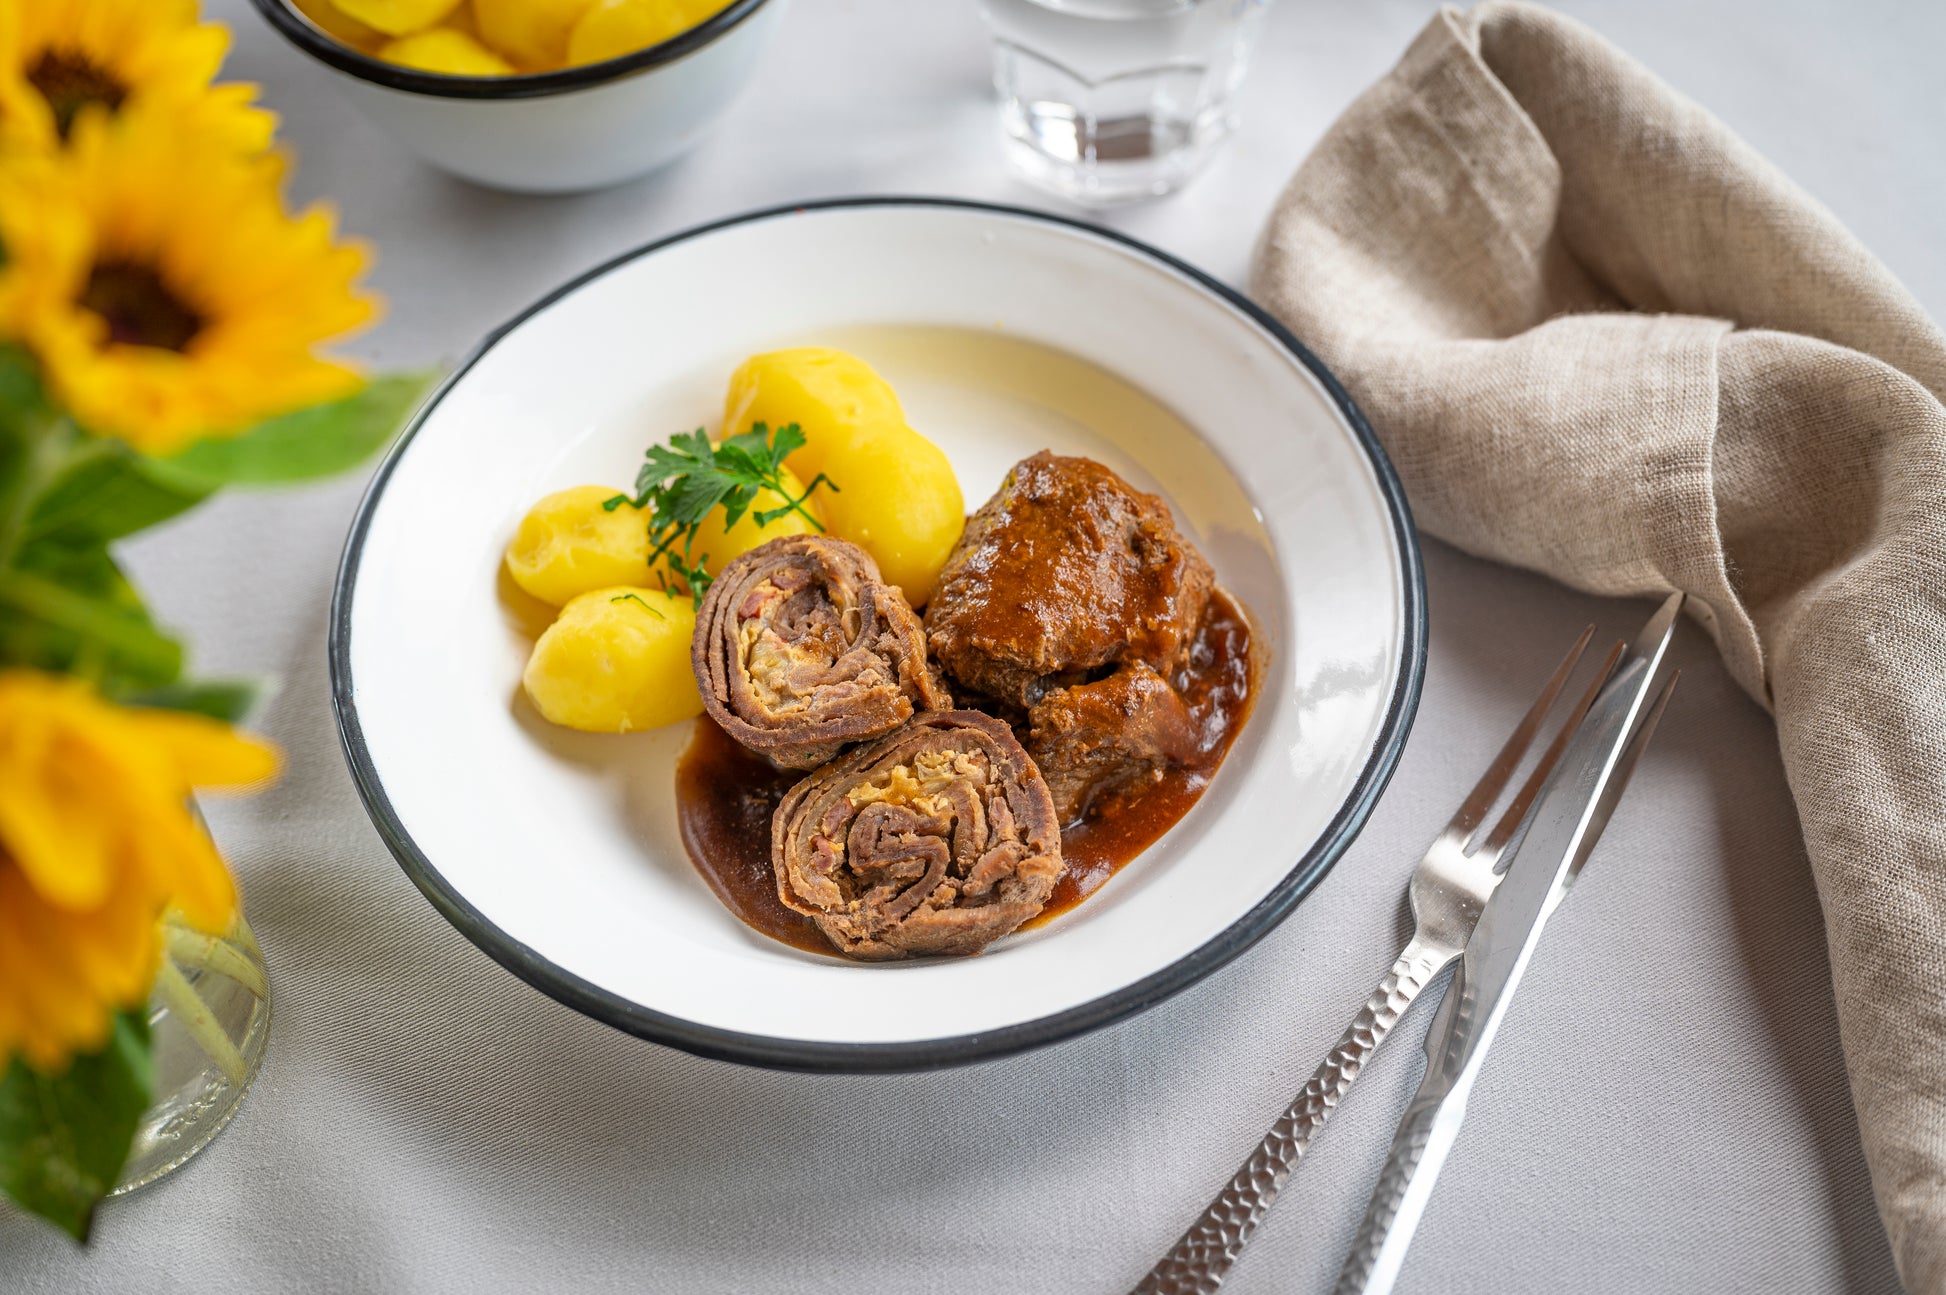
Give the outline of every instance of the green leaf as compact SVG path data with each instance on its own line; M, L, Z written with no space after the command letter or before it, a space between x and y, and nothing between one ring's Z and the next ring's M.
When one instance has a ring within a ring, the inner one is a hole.
M29 541L48 539L72 545L122 538L173 517L204 501L216 488L216 483L192 479L163 463L139 455L118 442L104 440L94 442L58 475L30 512L26 534Z
M237 437L204 440L161 462L188 481L209 486L282 484L330 476L355 466L388 443L409 418L435 377L429 372L378 377L352 397L274 418Z
M104 544L96 542L70 543L57 539L43 539L24 546L16 556L16 569L131 611L143 611L142 600Z
M699 456L690 438L682 434L675 435L667 445L652 445L645 453L645 462L637 474L637 493L645 493L669 478L708 470L712 462L708 448L707 436L697 429L705 447Z
M28 353L15 346L0 345L0 421L12 426L28 416L45 412L45 399L36 364Z
M725 448L733 448L742 450L754 456L767 457L769 452L768 432L766 423L754 423L750 431L727 437L718 448L719 452Z
M717 449L715 456L715 467L718 472L728 475L744 484L761 485L773 470L764 451L760 450L753 453L745 447L725 443Z
M34 566L0 573L0 663L83 675L111 694L172 684L180 675L183 657L182 646L155 625L133 590L104 549L38 546L29 554Z
M688 525L702 522L714 506L723 500L733 487L732 483L716 475L691 474L676 481L667 501L667 515L669 520ZM658 521L663 516L662 511L658 510Z
M17 510L23 506L22 492L30 488L29 476L37 474L40 443L46 434L49 417L32 359L15 347L0 345L0 533L0 549L16 541L19 532L12 530L23 522Z
M671 444L687 454L698 464L707 465L712 461L713 445L704 427L697 427L691 433L674 435L671 439Z
M73 1058L65 1070L55 1075L40 1074L16 1055L0 1080L0 1188L22 1208L48 1219L80 1241L87 1241L96 1207L120 1176L140 1119L149 1102L152 1077L150 1042L145 1017L135 1011L118 1014L107 1043L97 1052Z
M755 501L760 491L760 487L756 485L742 485L731 491L724 502L725 514L724 525L726 529L735 526ZM759 520L760 527L764 524Z
M791 423L777 430L770 444L769 453L773 467L781 466L784 460L791 454L808 443L807 438L797 423Z
M207 680L174 684L141 690L116 699L125 705L181 711L205 716L232 724L240 723L256 705L263 690L256 680Z

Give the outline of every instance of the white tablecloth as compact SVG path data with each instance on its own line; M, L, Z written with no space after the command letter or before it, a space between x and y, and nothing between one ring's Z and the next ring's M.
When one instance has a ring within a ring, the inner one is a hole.
M1565 645L1585 622L1629 630L1647 607L1604 603L1429 545L1431 659L1419 721L1390 790L1349 855L1281 928L1225 970L1137 1019L1026 1057L940 1074L860 1078L773 1074L690 1058L610 1031L516 982L439 919L397 868L364 818L340 759L328 705L322 642L333 570L360 481L224 500L140 543L132 563L166 620L188 631L202 670L279 675L283 689L259 719L290 755L282 786L258 800L216 805L215 828L239 870L275 979L275 1023L263 1076L233 1125L198 1161L159 1187L106 1207L87 1253L40 1225L0 1212L0 1292L59 1292L1120 1292L1170 1242L1302 1082L1403 941L1405 875ZM1508 1292L1895 1289L1846 1090L1815 898L1767 718L1733 688L1692 626L1679 646L1685 683L1628 801L1536 958L1407 1263L1403 1290ZM565 278L629 246L731 211L809 197L891 190L1043 203L1004 170L972 0L797 0L758 83L703 151L657 177L596 196L544 199L485 193L424 169L342 103L328 77L264 28L243 0L208 6L239 29L232 74L261 82L301 160L297 192L336 199L349 230L378 243L390 318L356 348L381 366L456 358L485 330ZM1934 311L1946 314L1946 163L1940 5L1806 0L1584 0L1571 8L1714 110L1837 211ZM1246 129L1208 175L1180 197L1110 216L1113 224L1236 282L1273 194L1326 123L1397 55L1431 10L1425 0L1283 0L1245 93ZM1350 1237L1418 1062L1409 1039L1376 1064L1318 1144L1228 1287L1239 1293L1324 1290Z

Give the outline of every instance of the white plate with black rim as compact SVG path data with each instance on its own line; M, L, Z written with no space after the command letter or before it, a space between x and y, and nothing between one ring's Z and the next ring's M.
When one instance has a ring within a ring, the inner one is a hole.
M627 254L558 289L488 337L423 408L375 476L349 536L332 608L329 655L336 720L358 789L385 842L438 911L508 969L560 1001L639 1036L713 1057L786 1068L863 1071L958 1065L1063 1039L1150 1006L1238 955L1289 913L1356 836L1396 763L1417 701L1426 648L1419 554L1399 484L1358 410L1324 366L1256 306L1190 267L1114 233L1025 210L925 199L866 199L764 211L685 232ZM684 852L677 830L673 771L690 726L619 736L575 734L541 722L518 690L534 627L509 602L499 572L502 550L526 507L548 491L585 482L628 484L647 444L717 420L729 371L750 353L811 342L857 350L898 389L912 423L951 457L971 507L993 492L1009 464L1042 447L1099 458L1142 489L1157 490L1255 620L1266 663L1253 713L1203 798L1168 833L1077 908L971 958L862 965L802 952L748 928L720 904Z

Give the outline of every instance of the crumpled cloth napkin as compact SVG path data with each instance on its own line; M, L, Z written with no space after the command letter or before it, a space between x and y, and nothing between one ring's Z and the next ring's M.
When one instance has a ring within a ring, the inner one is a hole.
M1946 334L1835 218L1711 116L1584 26L1534 5L1496 2L1438 14L1395 68L1347 109L1290 181L1257 248L1254 294L1331 365L1361 404L1400 472L1419 525L1459 547L1611 596L1685 591L1741 685L1772 710L1824 912L1843 1046L1877 1203L1908 1289L1946 1292L1946 405Z

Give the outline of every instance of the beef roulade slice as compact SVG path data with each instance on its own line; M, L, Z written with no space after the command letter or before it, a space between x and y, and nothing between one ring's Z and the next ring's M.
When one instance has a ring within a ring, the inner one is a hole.
M897 589L884 582L872 558L855 544L826 536L802 535L774 539L734 559L713 582L702 603L692 644L692 664L706 711L733 739L780 767L808 769L827 762L846 746L892 732L918 712L947 708L952 700L930 670L921 623Z
M925 712L896 732L852 751L807 777L785 796L772 819L772 858L782 903L811 917L841 954L863 960L976 953L1041 911L1062 871L1059 830L1052 799L1040 772L1006 725L977 711Z

